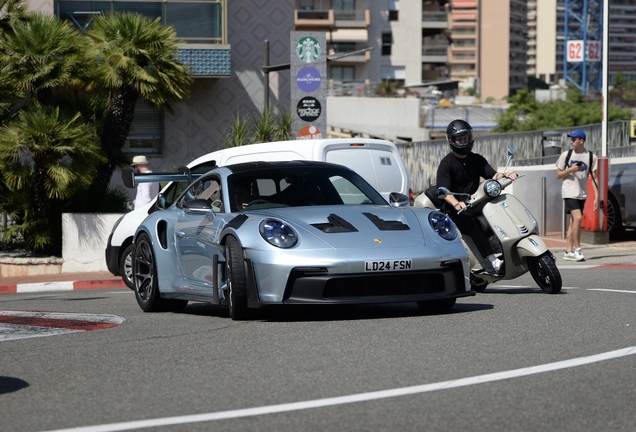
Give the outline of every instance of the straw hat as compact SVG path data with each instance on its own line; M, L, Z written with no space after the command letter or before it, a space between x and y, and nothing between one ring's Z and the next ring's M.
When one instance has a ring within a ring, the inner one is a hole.
M134 156L133 160L131 164L132 166L141 165L145 165L149 164L148 160L147 160L146 156L142 155L138 156Z

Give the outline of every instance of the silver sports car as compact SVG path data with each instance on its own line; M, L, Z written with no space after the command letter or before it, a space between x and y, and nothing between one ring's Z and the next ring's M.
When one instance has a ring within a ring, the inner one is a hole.
M250 309L271 305L300 304L342 304L416 302L423 311L445 310L453 307L458 297L474 295L469 281L469 260L454 223L443 213L427 209L408 207L408 197L396 193L392 194L391 205L357 173L343 166L319 162L294 161L245 163L215 168L192 182L170 207L153 213L144 220L136 231L133 267L134 289L138 304L144 311L177 310L184 308L188 301L200 301L227 306L232 319L246 319Z

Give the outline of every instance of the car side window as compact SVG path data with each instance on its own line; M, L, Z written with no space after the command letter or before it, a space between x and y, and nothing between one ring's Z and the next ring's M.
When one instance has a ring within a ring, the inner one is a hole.
M220 181L217 177L206 177L198 180L192 184L177 204L178 207L182 208L184 203L188 201L202 199L207 201L211 205L214 212L216 213L225 212L222 200Z
M163 194L166 199L166 207L170 206L175 200L188 186L188 182L182 181L184 182L174 182L167 188ZM190 169L193 174L204 174L212 169L216 166L216 161L211 161L205 162Z

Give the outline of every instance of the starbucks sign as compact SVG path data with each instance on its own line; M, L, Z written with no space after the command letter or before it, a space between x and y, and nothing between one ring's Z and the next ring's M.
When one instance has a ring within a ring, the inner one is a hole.
M297 139L312 139L327 138L323 133L327 130L325 110L326 106L326 87L327 83L326 58L326 32L291 32L290 45L291 99L291 107L295 107L294 123L292 132Z

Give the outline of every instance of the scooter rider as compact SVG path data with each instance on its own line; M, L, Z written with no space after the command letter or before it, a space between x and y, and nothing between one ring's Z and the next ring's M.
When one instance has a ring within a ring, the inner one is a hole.
M473 194L477 191L480 183L480 177L484 179L499 179L506 177L515 180L518 175L514 172L498 173L482 155L472 152L474 141L473 129L470 124L463 120L457 119L447 125L446 135L451 151L442 160L437 171L437 182L436 187L445 187L452 191ZM473 213L463 201L459 201L452 195L448 195L442 205L442 210L449 215L462 233L471 237L481 255L489 260L494 270L498 273L504 263L494 255L492 248L486 236L480 227L480 223L475 219L478 213Z

